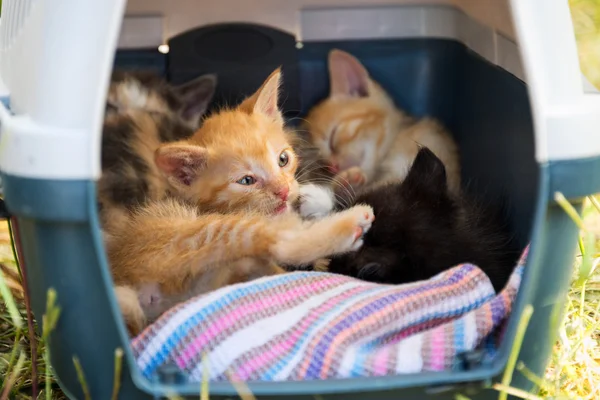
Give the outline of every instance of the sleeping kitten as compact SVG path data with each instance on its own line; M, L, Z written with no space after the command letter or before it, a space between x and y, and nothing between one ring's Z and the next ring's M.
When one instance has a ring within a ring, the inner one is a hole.
M364 244L357 252L333 257L328 266L328 271L356 277L369 281L398 284L427 279L460 263L471 263L480 267L488 276L497 291L503 288L511 273L519 254L506 231L506 223L500 210L493 207L486 207L464 194L459 197L448 193L445 166L428 148L421 147L404 181L400 183L389 183L373 189L367 189L356 197L355 202L372 206L376 217L375 222L364 238ZM312 187L312 196L332 196L331 190L326 187ZM320 215L327 215L328 208L319 209Z
M136 331L178 301L235 282L283 272L282 265L304 265L317 259L356 250L362 245L362 236L371 226L373 215L371 207L358 205L340 213L330 215L318 221L307 222L291 211L291 205L298 196L298 183L294 177L298 160L291 147L289 133L285 131L281 112L277 109L278 92L281 74L277 69L257 92L235 109L223 110L208 117L197 132L189 139L161 145L155 153L155 165L167 181L169 192L179 200L165 200L148 204L124 219L111 219L105 223L107 252L120 305L131 330Z
M337 181L345 182L355 189L363 185L404 179L420 145L430 148L444 163L448 172L448 186L452 192L457 193L460 188L460 169L458 148L450 135L439 122L430 118L416 120L397 108L393 101L379 84L372 80L363 65L354 56L339 50L332 50L329 55L330 93L328 97L311 109L306 117L305 129L309 132L313 144L319 149L321 157L327 160L329 169L334 173Z
M97 184L99 204L101 211L101 220L121 218L134 207L143 204L149 200L159 200L167 196L168 184L154 163L154 153L161 144L189 138L199 127L201 119L214 93L217 78L212 75L204 75L181 86L172 86L153 74L115 72L110 84L102 136L102 175Z

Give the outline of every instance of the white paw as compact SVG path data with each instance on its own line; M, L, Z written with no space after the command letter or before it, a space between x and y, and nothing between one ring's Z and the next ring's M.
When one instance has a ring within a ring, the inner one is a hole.
M363 244L363 240L364 236L370 229L375 218L374 213L372 207L364 205L357 205L348 210L353 215L356 220L356 226L354 236L354 241L351 246L351 250L354 251L358 250Z
M336 239L335 244L335 254L355 251L361 248L364 242L364 236L370 229L375 218L372 207L364 205L358 205L339 213L334 216L340 223L340 230L334 231L333 234Z
M305 185L301 185L299 189L300 195L300 200L299 212L301 217L308 219L322 218L330 213L334 208L334 196L333 192L329 187L312 184L307 184Z

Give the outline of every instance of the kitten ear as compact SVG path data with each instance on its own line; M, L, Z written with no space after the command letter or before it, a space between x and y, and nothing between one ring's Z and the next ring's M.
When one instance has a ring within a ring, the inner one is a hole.
M447 178L445 166L439 158L430 150L426 147L420 147L406 178L401 186L419 187L435 193L447 193Z
M279 89L281 83L282 75L281 68L278 68L274 71L273 71L260 88L251 96L242 102L238 109L249 113L259 113L267 116L275 120L275 121L283 123L283 117L278 107Z
M341 50L335 49L330 51L328 62L330 82L330 96L368 97L369 93L369 75L367 71L360 61L350 54Z
M197 176L200 171L206 166L208 158L208 150L204 147L183 143L175 143L162 146L157 149L155 153L155 162L157 166L170 182L182 186L190 186Z
M217 84L217 76L214 74L206 74L192 80L184 84L172 87L173 92L177 98L181 101L182 105L179 111L180 115L184 120L193 124L195 129L199 127L200 119L206 111L210 102L214 95Z

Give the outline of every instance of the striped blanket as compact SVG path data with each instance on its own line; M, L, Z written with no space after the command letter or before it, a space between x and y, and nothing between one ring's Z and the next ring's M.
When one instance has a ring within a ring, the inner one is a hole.
M278 381L360 377L447 370L457 367L462 362L461 354L476 349L486 357L493 357L497 335L510 311L520 283L526 254L525 252L504 290L496 295L488 278L478 267L469 264L459 265L429 280L405 285L380 285L334 274L313 272L296 272L226 287L183 303L170 310L131 342L139 369L151 380L161 366L174 367L191 381L202 381L202 356L207 355L210 380Z

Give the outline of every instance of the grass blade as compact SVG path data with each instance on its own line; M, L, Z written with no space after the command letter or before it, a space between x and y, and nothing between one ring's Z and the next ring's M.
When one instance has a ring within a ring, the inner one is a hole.
M111 400L117 400L121 382L122 361L123 355L123 351L121 348L117 348L115 351L114 375L113 380L113 389L111 397Z
M243 400L256 400L255 396L254 396L245 382L236 379L229 373L227 373L227 378L228 376L229 381L234 387L239 397Z
M584 243L583 239L580 234L578 238L578 244L580 251L581 255L584 256L586 252Z
M209 365L208 358L205 353L202 358L203 370L201 385L200 400L209 400L209 378L208 380L209 372Z
M470 398L464 395L460 394L456 394L454 398L456 400L471 400Z
M11 370L14 364L17 359L17 355L20 350L20 346L21 332L18 328L15 335L15 337L14 344L9 360L8 366L6 371L7 375Z
M47 294L47 298L46 311L42 318L43 319L42 334L42 340L47 341L51 332L53 331L57 323L58 319L60 315L60 307L55 305L57 296L56 292L53 288L49 288Z
M38 344L36 339L34 327L34 318L30 303L28 281L25 263L21 268L21 260L23 260L22 249L19 240L19 228L17 219L15 217L11 217L8 221L8 226L12 241L12 247L13 253L17 267L21 276L21 281L23 288L25 308L26 309L28 332L32 367L31 371L32 391L32 397L37 400L38 392L38 387L37 360L38 352L37 348Z
M594 252L590 249L594 249L596 238L594 234L590 232L585 232L585 243L584 247L590 250L589 252L582 253L582 258L577 280L576 285L580 286L584 284L589 278L593 270L594 261L593 254Z
M523 362L519 362L515 369L525 376L530 382L534 384L539 388L543 388L546 390L550 390L548 383L544 381L541 377L537 376L534 372L527 368Z
M565 198L563 194L559 192L555 192L554 199L563 209L570 217L573 221L581 230L585 231L586 229L584 223L582 219L576 210L569 201Z
M46 400L51 400L52 396L51 381L52 376L50 362L50 350L48 346L46 344L45 348L44 357L44 361L46 365L45 376L46 374L45 381L45 394Z
M2 297L7 308L13 324L18 330L22 330L23 324L22 319L15 301L9 288L5 281L4 275L0 273L0 297Z
M91 397L85 376L83 370L79 361L77 357L73 356L73 361L82 390L83 391L85 400L91 400Z
M7 371L7 378L4 383L4 387L1 395L0 396L0 400L8 400L9 398L10 392L15 382L19 375L25 361L25 353L21 352L18 360L13 371L9 374L10 371Z
M7 219L7 224L9 235L11 239L11 248L14 260L15 263L20 276L23 276L20 266L20 261L18 257L18 253L15 245L14 234L11 219Z
M533 313L533 306L529 304L525 306L518 325L513 345L502 379L502 386L509 387L517 361L518 356L521 348L525 333L532 315ZM507 392L505 391L500 393L499 400L507 400Z
M593 206L595 207L598 212L600 212L600 201L595 197L597 196L591 195L593 196L588 196L588 198Z
M500 396L504 395L505 399L507 394L518 397L525 400L544 400L543 398L532 394L517 388L513 388L503 384L497 383L493 385L492 384L492 388L500 392Z

